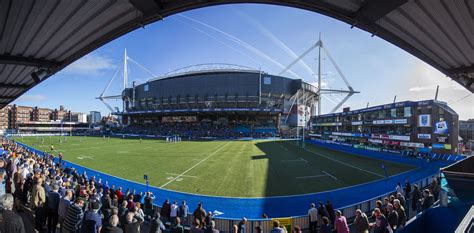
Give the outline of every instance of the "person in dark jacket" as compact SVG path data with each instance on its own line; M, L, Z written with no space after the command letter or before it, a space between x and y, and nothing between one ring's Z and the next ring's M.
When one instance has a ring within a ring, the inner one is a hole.
M246 227L247 219L245 217L239 222L238 227L238 231L236 232L241 233L245 233L246 231Z
M58 223L58 219L59 217L58 213L59 205L61 198L61 196L58 191L59 189L59 185L53 183L52 187L52 191L49 191L46 208L47 206L47 214L48 220L47 222L48 232L55 232L56 227Z
M104 227L101 231L101 233L123 233L123 231L122 229L118 227L119 219L120 218L116 215L112 215L110 218L110 219L107 226Z
M329 200L327 200L326 205L325 207L329 215L329 217L331 221L332 224L334 224L335 218L335 211L332 204Z
M123 229L124 233L140 233L140 229L139 231L141 225L144 221L144 219L136 215L132 212L128 212L126 216L126 221L124 225L123 224ZM134 219L136 220L134 223Z
M178 217L176 217L176 222L174 226L172 227L171 232L172 233L184 233L184 228L181 224L181 219Z
M413 187L412 196L412 200L411 207L413 211L419 212L420 208L420 199L422 198L421 193L417 185L415 184Z
M1 200L3 204L4 210L0 212L0 232L17 233L26 233L23 221L21 217L13 211L12 212L14 202L14 198L12 194L8 193L1 197Z
M332 226L328 217L324 216L323 218L322 216L322 224L319 229L318 233L331 233L332 231Z
M396 230L398 225L398 213L394 210L393 205L389 203L386 207L387 211L387 220L391 229L394 230Z
M163 202L161 210L160 212L161 216L165 222L171 221L170 220L171 206L169 200L170 199L166 199L164 203Z
M373 216L375 217L375 222L370 224L373 230L373 233L383 233L387 232L387 226L389 225L387 220L383 214L381 212L379 208L375 208L373 212Z
M165 230L165 227L160 218L160 213L156 212L151 221L150 222L149 233L160 233Z
M324 204L320 202L318 208L318 213L320 216L320 218L327 217L329 218L329 215L324 205L322 205Z
M423 211L429 208L434 204L435 200L434 196L431 193L429 189L425 189L423 192L423 196L422 207L421 205L422 211Z
M193 214L194 218L197 219L202 223L205 221L206 213L205 209L202 207L202 203L198 203L198 207L195 210Z
M205 233L219 233L219 230L215 229L215 221L212 220L207 228L206 227Z

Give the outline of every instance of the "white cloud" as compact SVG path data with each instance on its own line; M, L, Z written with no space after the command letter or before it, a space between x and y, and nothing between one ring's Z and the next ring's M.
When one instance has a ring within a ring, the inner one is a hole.
M89 75L94 74L98 74L103 71L115 69L118 67L113 63L112 59L106 57L98 54L93 53L88 55L87 55L80 59L76 61L67 67L65 68L64 72L68 74L75 74L82 75L87 74Z
M412 87L408 90L411 92L417 92L430 90L434 90L436 89L436 85L429 85L425 86L418 86Z
M47 97L43 95L39 95L40 94L36 95L23 95L18 98L17 101L24 101L35 102L39 102L43 101L47 99Z

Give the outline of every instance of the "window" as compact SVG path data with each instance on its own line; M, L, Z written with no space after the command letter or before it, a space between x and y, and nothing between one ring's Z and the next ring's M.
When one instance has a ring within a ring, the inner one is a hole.
M411 111L411 107L404 107L404 117L411 117L412 116Z
M267 76L265 77L264 78L264 84L267 85L271 85L271 77Z
M391 111L390 115L393 119L394 118L397 116L397 109L394 108L389 111Z
M144 86L144 91L147 92L149 91L149 86L150 85L146 84Z

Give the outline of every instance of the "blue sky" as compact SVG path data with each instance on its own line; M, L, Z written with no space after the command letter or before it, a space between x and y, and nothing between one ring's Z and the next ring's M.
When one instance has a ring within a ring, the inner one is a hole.
M237 4L210 7L186 12L179 15L175 15L127 34L99 48L43 82L16 100L15 104L55 108L64 104L70 110L85 112L97 110L107 115L108 110L100 101L95 99L102 91L116 70L122 66L124 49L126 48L129 56L155 74L160 75L172 70L191 65L206 63L228 63L260 68L269 74L277 74L294 60L294 54L299 55L316 42L321 32L324 44L353 87L362 93L353 96L344 106L349 106L353 109L366 107L367 103L371 106L392 102L396 94L397 101L433 99L436 85L440 85L439 100L448 102L458 113L461 119L474 118L474 96L458 84L423 62L399 48L377 37L373 37L368 33L331 18L315 13L298 9L278 6L247 4ZM316 49L303 59L307 66L297 64L284 76L304 79L308 82L315 83L317 70ZM323 87L334 89L344 89L345 85L328 58L323 54ZM130 81L144 82L152 76L134 64L130 64ZM323 113L329 112L343 95L329 95L322 98ZM122 77L118 76L106 94L120 94L122 86ZM110 101L112 106L122 106L120 101Z

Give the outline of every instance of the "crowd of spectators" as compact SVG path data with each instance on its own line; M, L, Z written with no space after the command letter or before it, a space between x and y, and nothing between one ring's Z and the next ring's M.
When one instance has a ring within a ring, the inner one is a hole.
M215 125L209 122L178 122L174 123L166 123L150 125L132 125L121 128L117 128L113 129L113 133L148 135L161 136L165 137L170 136L179 136L186 139L195 139L211 137L214 138L239 138L244 137L265 138L274 136L275 132L259 132L251 129L251 126L247 125L232 126L230 125ZM238 127L246 129L239 132Z
M373 210L370 216L359 209L355 210L355 217L353 220L353 230L350 232L347 220L343 215L341 211L334 209L330 201L325 204L321 203L317 206L313 203L310 206L308 213L310 233L329 233L333 232L340 233L347 233L351 232L360 233L392 233L404 227L410 215L410 208L414 214L424 211L433 205L440 195L440 191L439 178L434 178L431 184L421 192L417 185L411 185L408 181L402 186L399 182L394 194L376 202L376 206Z
M213 217L213 213L207 212L201 204L193 211L193 222L187 222L190 210L185 201L171 203L168 199L162 204L162 208L157 212L153 205L154 197L152 193L137 193L132 190L116 187L85 173L79 174L75 169L65 166L51 155L40 156L17 145L11 140L2 138L2 147L5 152L1 161L4 172L0 174L0 199L2 210L0 214L0 232L25 233L24 219L18 214L30 210L34 216L34 227L37 232L81 232L85 233L104 232L140 232L143 223L147 220L149 232L159 232L184 233L185 227L192 233L218 233ZM428 189L420 190L417 185L412 185L408 182L397 185L395 194L378 201L370 217L360 210L356 210L356 216L353 222L355 232L367 232L381 233L392 232L403 227L409 215L409 207L416 213L431 207L440 195L439 179L434 179ZM308 214L311 233L322 232L349 233L348 222L341 211L335 210L331 201L317 205L311 204ZM244 217L238 224L234 225L234 233L245 233L247 221ZM287 229L274 220L271 233L286 233ZM293 232L301 232L300 226L294 226ZM262 232L261 226L256 226L255 232Z

